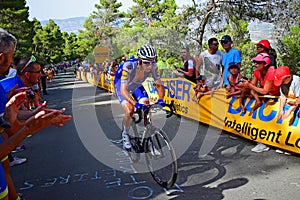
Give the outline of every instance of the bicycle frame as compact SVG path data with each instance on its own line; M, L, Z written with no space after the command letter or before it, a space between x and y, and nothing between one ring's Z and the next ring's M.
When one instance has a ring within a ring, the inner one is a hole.
M150 111L152 107L157 107L161 109L161 106L157 104L153 104L151 105L146 106L146 108L142 110L140 109L135 111L135 113L137 113L139 117L137 120L133 117L133 121L132 125L133 131L134 131L136 135L138 135L138 131L136 125L138 123L143 119L144 128L143 133L140 138L137 139L137 140L139 147L139 153L146 153L150 150L148 149L147 148L147 140L153 136L152 127L152 116ZM169 106L170 112L169 114L167 114L167 118L171 117L173 115L174 111L174 105L172 100L171 104L167 105L168 108ZM146 152L145 149L146 149L148 150Z

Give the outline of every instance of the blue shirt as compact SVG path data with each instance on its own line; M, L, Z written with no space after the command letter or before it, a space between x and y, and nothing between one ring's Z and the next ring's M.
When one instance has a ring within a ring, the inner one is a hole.
M222 64L224 68L224 72L223 81L224 79L223 85L228 85L229 83L227 78L230 74L228 67L229 63L233 62L240 63L241 63L241 56L239 51L233 48L232 47L229 51L223 54Z
M18 85L17 89L18 88L24 87L24 85L22 81L18 76L13 76L15 77L9 77L1 80L0 83L4 90L5 90L6 94L17 84L18 84Z
M12 88L17 84L18 84L18 88L24 87L24 85L21 79L17 76L13 77L10 77L0 80L0 113L2 113L4 112L6 103L8 102L7 95Z
M6 104L8 101L7 96L6 98L6 93L3 87L0 85L0 114L4 113L5 108Z

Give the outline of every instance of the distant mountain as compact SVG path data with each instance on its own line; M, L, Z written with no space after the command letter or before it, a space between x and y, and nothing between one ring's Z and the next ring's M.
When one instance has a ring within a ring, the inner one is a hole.
M78 34L79 30L81 30L83 29L84 21L88 18L86 17L74 17L76 18L59 19L53 19L55 23L59 26L61 31L63 32L67 32L69 33L74 32L72 33ZM48 23L48 20L43 20L45 21L41 21L41 25L44 26Z

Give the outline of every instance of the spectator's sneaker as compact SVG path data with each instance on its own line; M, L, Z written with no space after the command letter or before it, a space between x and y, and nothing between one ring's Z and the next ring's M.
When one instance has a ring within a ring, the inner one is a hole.
M26 145L20 145L16 147L12 152L13 153L21 152L22 151L26 149L25 146Z
M122 133L123 147L123 149L131 149L132 148L132 144L131 146L129 135L127 134Z
M257 143L257 144L253 149L252 147L251 151L258 153L265 151L268 151L270 148L267 146L261 143Z
M11 163L10 161L10 167L17 165L23 164L23 163L27 161L27 159L26 158L22 158L14 157L14 159Z
M280 154L291 155L291 153L285 151L279 150L281 149L276 149L275 152Z

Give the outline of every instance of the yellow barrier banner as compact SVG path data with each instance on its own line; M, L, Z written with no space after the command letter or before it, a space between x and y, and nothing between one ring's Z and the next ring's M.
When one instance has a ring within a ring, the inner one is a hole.
M252 115L249 115L251 109L255 103L255 98L245 98L244 103L246 109L246 113L241 113L239 97L235 96L228 99L225 98L226 91L224 88L217 90L212 94L208 94L201 97L199 102L193 101L194 89L195 84L180 78L174 79L162 79L164 85L166 89L166 96L164 100L169 104L174 99L177 113L184 116L227 131L251 140L291 151L296 153L300 153L300 138L299 119L297 114L293 124L289 125L289 121L293 114L288 118L283 121L277 119L277 115L279 108L279 98L263 98L263 105L254 111ZM152 82L148 79L144 85L152 101L156 102L158 97L157 92ZM289 106L285 106L285 110L287 110Z
M164 100L168 103L174 101L176 112L181 115L201 122L222 129L253 141L259 142L276 147L297 153L300 153L300 139L299 118L297 113L294 122L289 126L289 122L292 117L293 113L286 119L282 121L277 119L277 116L279 108L279 98L263 97L263 105L253 112L253 115L248 115L255 102L254 98L245 97L244 104L246 109L246 113L241 113L239 96L234 96L228 99L225 98L226 92L224 88L216 90L212 94L208 94L201 97L199 102L193 100L195 84L185 79L179 78L163 78L162 81L165 88L165 96ZM153 86L153 79L148 78L143 84L147 92L152 103L156 102L158 99L157 89ZM104 75L101 75L100 80L94 81L88 80L92 83L97 83L98 86L108 90L113 91L113 80L110 80L110 83L104 81ZM85 80L88 76L81 74L81 78ZM286 110L290 107L286 104L285 109Z

